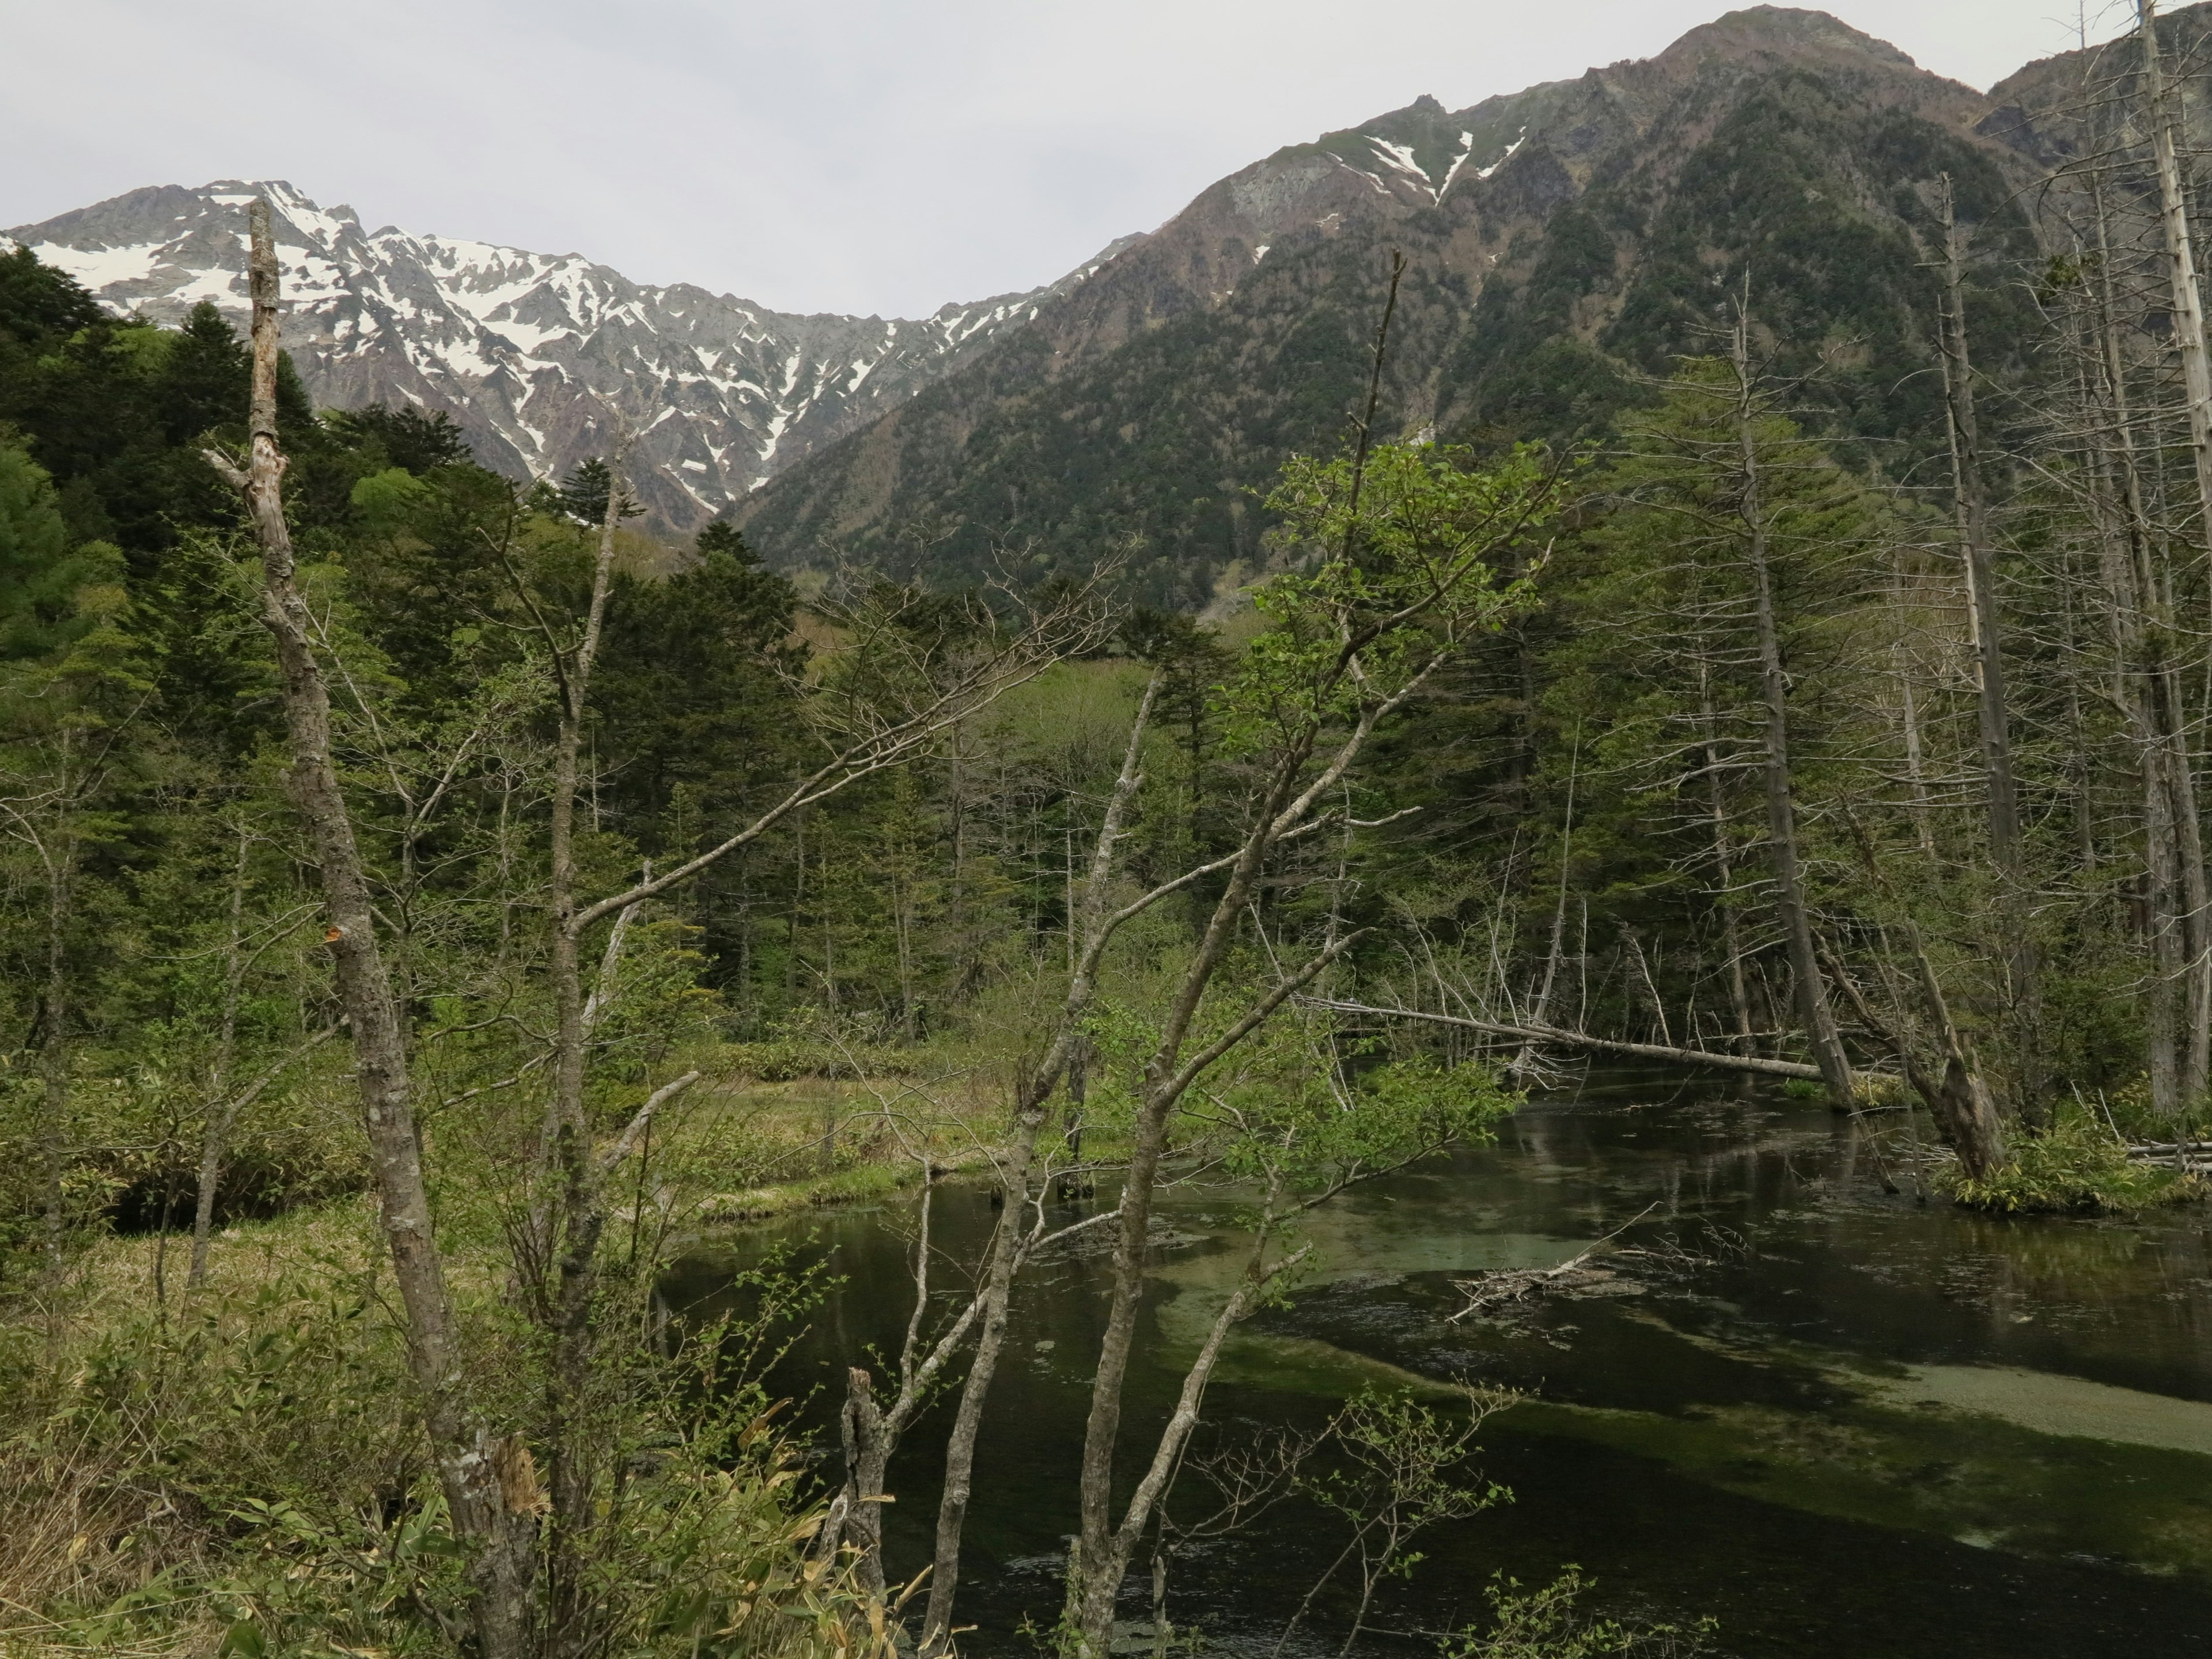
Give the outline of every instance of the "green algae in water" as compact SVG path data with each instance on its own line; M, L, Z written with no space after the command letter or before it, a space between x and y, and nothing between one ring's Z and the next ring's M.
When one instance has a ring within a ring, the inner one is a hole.
M1990 1416L2048 1436L2070 1437L2186 1452L2212 1459L2212 1404L2124 1389L2068 1376L2001 1366L1913 1365L1899 1378L1874 1378L1873 1389L1906 1404L1938 1407Z
M1964 1542L2033 1555L2098 1559L2162 1573L2212 1574L2212 1455L2039 1433L1989 1416L1929 1405L1913 1411L1863 1405L1822 1415L1759 1406L1705 1406L1677 1417L1531 1401L1511 1408L1513 1428L1586 1440L1661 1462L1728 1492L1838 1519L1942 1535Z
M1836 1402L1821 1408L1747 1401L1687 1401L1674 1412L1632 1410L1526 1396L1498 1419L1515 1431L1574 1438L1665 1463L1679 1474L1747 1498L1836 1519L1944 1536L1972 1546L2212 1578L2212 1405L2014 1367L1869 1364L1862 1358L1788 1343L1722 1342L1638 1310L1624 1316L1647 1330L1748 1368L1790 1374ZM1220 1372L1222 1381L1332 1398L1362 1386L1397 1387L1436 1398L1454 1393L1450 1382L1314 1337L1243 1334L1230 1346Z
M1575 1104L1528 1109L1493 1151L1461 1156L1316 1215L1319 1261L1291 1299L1235 1333L1204 1409L1218 1440L1317 1421L1360 1385L1402 1386L1443 1397L1459 1382L1519 1389L1528 1398L1491 1419L1485 1472L1515 1489L1513 1506L1437 1534L1392 1616L1399 1628L1446 1629L1468 1617L1494 1570L1536 1582L1578 1560L1596 1582L1600 1611L1632 1617L1721 1617L1721 1650L1741 1659L2072 1659L2085 1652L2212 1652L2212 1404L2205 1334L2212 1326L2212 1237L2197 1217L2170 1212L2137 1222L2016 1223L1883 1196L1856 1148L1858 1129L1826 1114L1722 1096L1630 1111ZM982 1659L1028 1652L1019 1626L1054 1615L1107 1273L1103 1258L1073 1252L1024 1278L978 1470L964 1598ZM1453 1279L1479 1267L1549 1266L1648 1212L1653 1233L1696 1245L1709 1224L1747 1240L1750 1253L1628 1302L1559 1304L1492 1328L1451 1324ZM807 1220L846 1282L781 1373L834 1461L834 1385L867 1343L894 1346L907 1319L906 1243L896 1212ZM1171 1406L1184 1362L1245 1260L1226 1194L1162 1205L1182 1243L1158 1253L1126 1407L1133 1454ZM1289 1522L1179 1570L1176 1601L1230 1651L1265 1644L1338 1545L1316 1528ZM910 1571L927 1561L937 1475L931 1434L901 1451L892 1565ZM996 1218L985 1193L946 1189L938 1206L948 1251L974 1260Z
M1736 1494L1828 1517L1944 1536L1976 1546L2212 1578L2212 1405L2020 1367L1893 1364L1747 1332L1686 1331L1639 1307L1613 1315L1658 1339L1698 1351L1747 1374L1779 1374L1808 1396L1800 1406L1751 1399L1685 1400L1673 1411L1637 1410L1528 1396L1499 1419L1519 1432L1571 1437L1662 1462L1679 1473ZM1587 1242L1522 1232L1440 1232L1407 1212L1332 1215L1316 1242L1329 1251L1300 1296L1385 1289L1410 1278L1555 1264L1579 1253ZM1232 1335L1217 1375L1222 1382L1329 1400L1373 1385L1447 1398L1461 1382L1317 1336L1247 1328ZM1170 1293L1157 1310L1162 1357L1170 1360L1197 1347L1243 1263L1231 1234L1170 1254L1156 1272ZM1681 1370L1653 1353L1652 1370Z

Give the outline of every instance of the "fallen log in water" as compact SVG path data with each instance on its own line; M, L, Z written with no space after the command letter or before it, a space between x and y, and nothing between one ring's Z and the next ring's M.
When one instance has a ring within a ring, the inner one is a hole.
M1409 1019L1454 1026L1536 1043L1554 1043L1641 1058L1737 1070L1757 1074L1820 1081L1823 1076L1817 1066L1763 1057L1613 1040L1547 1026L1505 1024L1398 1007L1382 1006L1323 998L1299 998L1301 1004L1336 1012Z

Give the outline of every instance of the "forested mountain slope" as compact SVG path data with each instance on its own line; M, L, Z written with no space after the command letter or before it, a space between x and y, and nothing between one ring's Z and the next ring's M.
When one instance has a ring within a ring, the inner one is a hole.
M1097 261L1046 288L944 307L924 320L788 314L686 283L654 288L573 253L558 256L386 227L370 232L348 206L324 209L285 182L219 181L192 189L151 186L6 234L70 275L113 310L175 325L204 299L235 323L246 312L245 204L264 191L273 205L287 287L287 346L315 404L337 408L404 403L452 416L483 463L515 477L557 477L608 447L616 410L642 428L637 493L661 527L694 529L774 471L907 398L1002 332L1026 323L1040 302L1080 283Z
M1210 187L1173 220L939 383L781 475L743 507L748 536L775 562L805 564L836 550L961 579L1018 548L1030 565L1078 564L1121 544L1139 589L1158 602L1203 605L1224 574L1264 561L1265 517L1249 495L1291 451L1328 448L1342 428L1381 304L1389 247L1407 255L1383 420L1391 429L1460 438L1600 429L1678 354L1711 350L1729 296L1743 295L1800 368L1827 362L1808 395L1869 460L1902 469L1942 441L1928 259L1939 175L1952 175L1960 220L1982 224L1976 258L2016 262L2037 248L2017 195L2046 165L2091 141L2072 113L2100 58L2081 52L2027 67L1987 95L1917 69L1905 55L1820 13L1761 5L1692 31L1662 53L1449 112L1430 99L1272 156ZM2024 333L2017 301L1991 286L1978 329L1984 368L2002 374ZM2193 6L2166 21L2179 46L2203 37L2212 8Z

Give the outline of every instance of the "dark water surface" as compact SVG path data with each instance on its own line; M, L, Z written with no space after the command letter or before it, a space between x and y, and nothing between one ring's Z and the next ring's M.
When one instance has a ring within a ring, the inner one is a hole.
M1513 1387L1528 1396L1485 1426L1481 1473L1512 1489L1515 1502L1424 1535L1425 1558L1376 1619L1391 1631L1438 1632L1479 1618L1493 1572L1540 1584L1572 1562L1595 1580L1597 1608L1616 1615L1719 1620L1718 1650L1741 1656L2212 1655L2212 1214L2196 1206L2140 1222L1995 1220L1883 1192L1866 1135L1820 1107L1670 1079L1615 1080L1520 1112L1496 1145L1346 1196L1315 1218L1320 1264L1292 1300L1240 1328L1206 1399L1207 1445L1278 1425L1315 1425L1363 1382L1437 1390L1457 1380ZM1095 1254L1041 1262L1021 1281L977 1467L961 1605L972 1653L1030 1652L1022 1622L1055 1615L1107 1267ZM830 1424L843 1364L896 1342L909 1310L910 1204L763 1226L686 1262L671 1288L678 1302L714 1307L733 1263L780 1239L829 1261L843 1280L773 1381ZM1176 1568L1170 1616L1223 1650L1261 1655L1343 1539L1320 1512L1289 1506ZM1181 1242L1161 1249L1125 1413L1124 1449L1148 1454L1188 1358L1240 1262L1227 1194L1179 1194L1162 1206ZM1620 1295L1553 1302L1503 1322L1449 1323L1472 1269L1556 1264L1637 1217L1622 1243L1677 1242L1715 1260ZM915 1429L890 1472L890 1568L908 1576L927 1560L949 1402ZM953 1186L938 1193L939 1284L952 1297L995 1219L986 1192ZM1425 1654L1434 1638L1382 1635L1366 1650ZM1326 1616L1299 1655L1335 1652ZM1127 1616L1149 1616L1149 1586L1131 1581Z

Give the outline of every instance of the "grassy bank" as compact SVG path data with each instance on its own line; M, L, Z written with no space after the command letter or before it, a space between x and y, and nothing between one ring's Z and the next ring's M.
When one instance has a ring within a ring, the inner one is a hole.
M180 1235L87 1237L59 1287L17 1284L0 1332L0 1654L453 1654L468 1592L424 1445L374 1200L356 1192L223 1228L214 1239L206 1284L186 1290L189 1239ZM616 1220L655 1261L719 1226L890 1195L937 1170L988 1167L994 1091L956 1056L905 1078L755 1075L740 1048L667 1116ZM803 1546L811 1519L758 1390L721 1370L709 1391L684 1383L679 1360L641 1411L658 1423L632 1485L653 1536L611 1568L611 1593L626 1598L638 1652L815 1654L841 1648L851 1600L835 1578L807 1574ZM532 1333L512 1305L495 1170L459 1170L439 1197L449 1290L469 1334L468 1367L495 1409L526 1424L537 1402L519 1396ZM744 1352L753 1334L736 1332L714 1348Z

